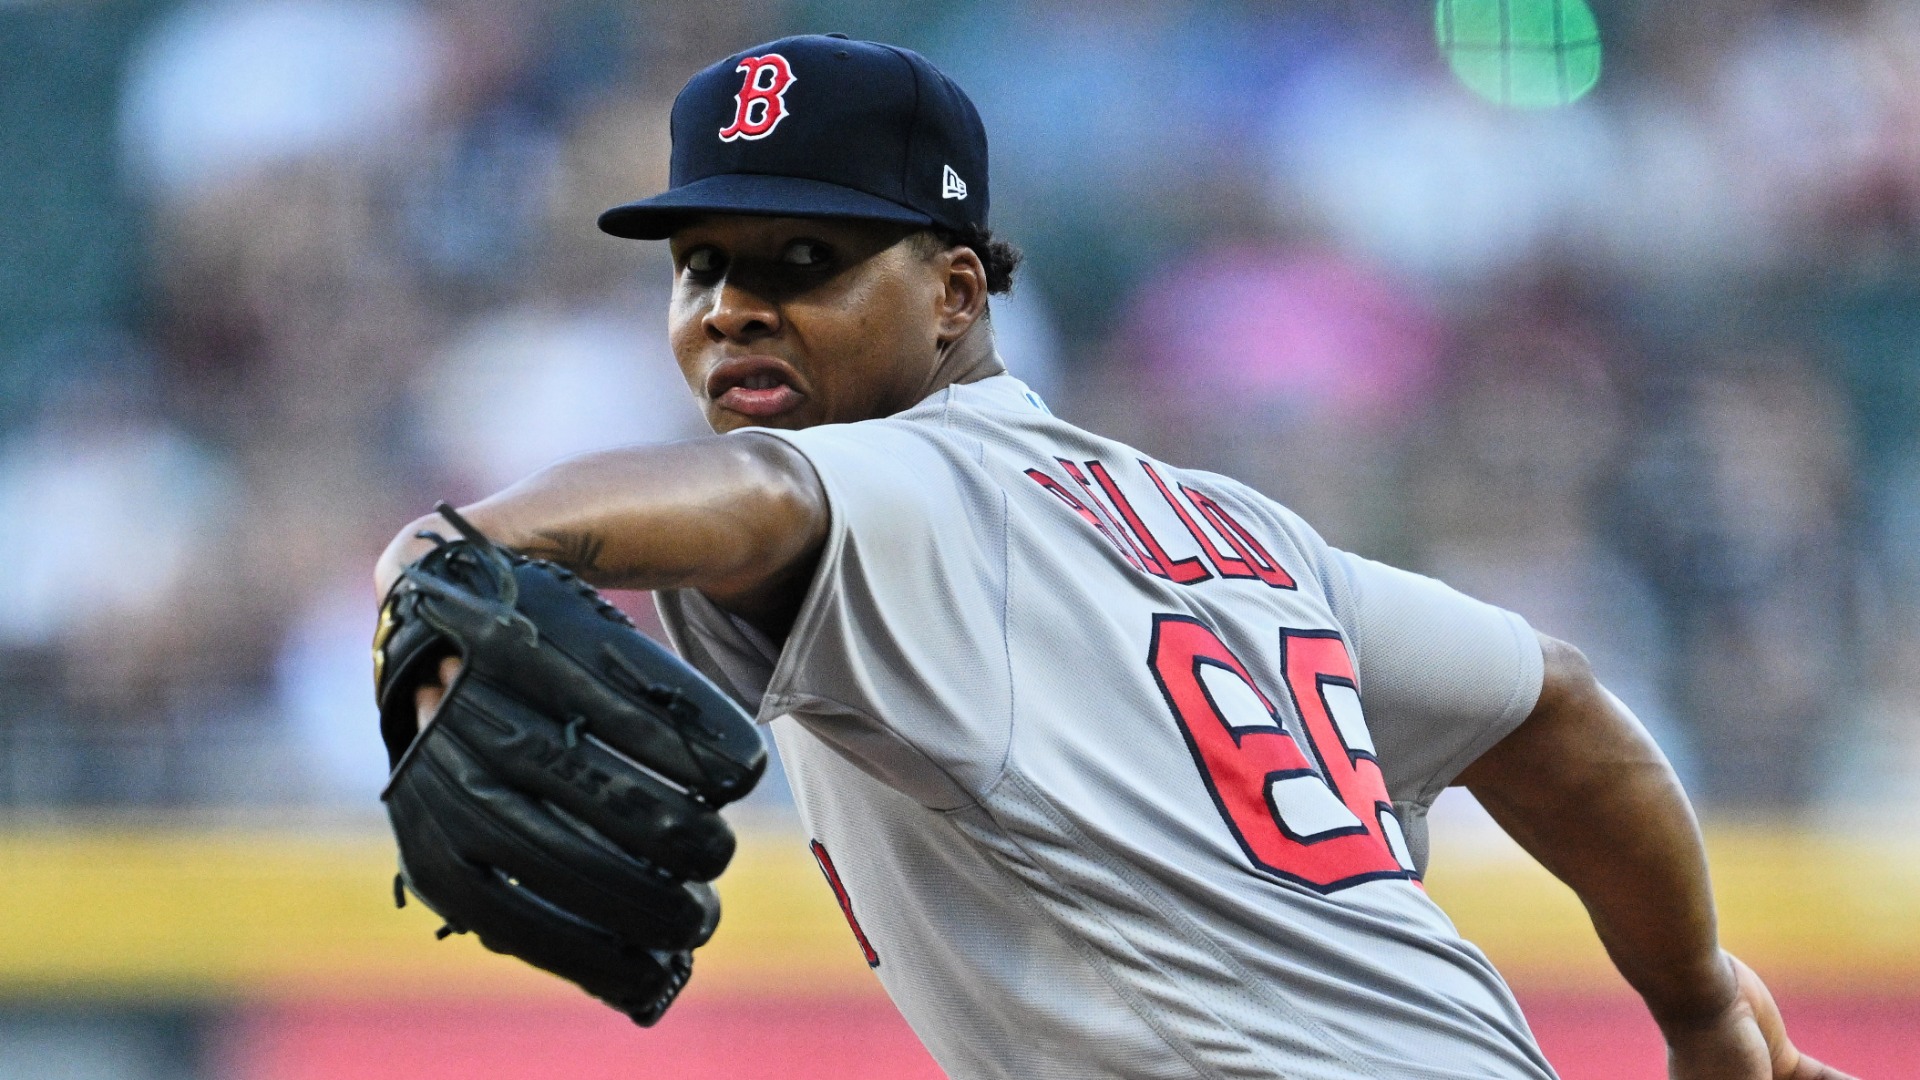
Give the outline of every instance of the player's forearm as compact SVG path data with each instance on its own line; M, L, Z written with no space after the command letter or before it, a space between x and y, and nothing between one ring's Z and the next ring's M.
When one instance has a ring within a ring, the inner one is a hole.
M807 464L790 448L774 439L750 434L596 452L557 463L492 496L460 509L463 515L498 544L564 565L599 587L645 589L692 587L724 596L755 591L815 553L825 532L826 505ZM422 547L408 539L416 529L449 530L436 515L428 515L410 526L381 559L382 588Z
M1594 679L1578 651L1553 641L1548 646L1548 677L1540 702L1530 719L1460 778L1515 839L1580 897L1613 961L1668 1033L1711 1021L1725 1010L1738 992L1732 971L1719 948L1715 912L1702 839L1689 803L1666 758L1629 711Z

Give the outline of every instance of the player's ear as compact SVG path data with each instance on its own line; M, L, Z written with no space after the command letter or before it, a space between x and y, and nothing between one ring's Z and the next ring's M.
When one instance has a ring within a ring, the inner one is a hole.
M945 250L936 257L934 264L941 274L943 285L939 301L936 330L939 341L944 345L958 339L980 319L986 310L988 297L987 272L979 256L970 246L956 245Z

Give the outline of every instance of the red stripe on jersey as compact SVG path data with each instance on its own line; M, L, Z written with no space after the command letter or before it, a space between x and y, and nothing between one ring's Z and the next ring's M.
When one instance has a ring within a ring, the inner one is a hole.
M830 886L848 923L860 946L869 968L877 968L880 964L880 958L871 944L853 911L849 895L824 845L816 839L811 841L810 848Z

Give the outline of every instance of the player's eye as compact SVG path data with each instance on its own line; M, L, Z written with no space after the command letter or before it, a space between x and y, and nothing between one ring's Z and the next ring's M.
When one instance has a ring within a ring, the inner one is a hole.
M802 239L790 242L781 253L781 262L788 265L810 268L821 268L831 261L832 251L825 243L815 240Z
M725 267L725 261L718 249L708 246L702 246L689 251L684 258L683 265L688 272L698 277L710 277L718 274Z

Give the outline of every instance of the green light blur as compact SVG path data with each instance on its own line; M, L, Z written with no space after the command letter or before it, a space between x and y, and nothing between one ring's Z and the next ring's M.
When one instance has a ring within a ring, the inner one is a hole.
M1496 104L1523 109L1549 108L1568 104L1584 96L1599 81L1602 48L1596 19L1584 0L1438 0L1435 17L1437 44L1457 77L1471 90Z

